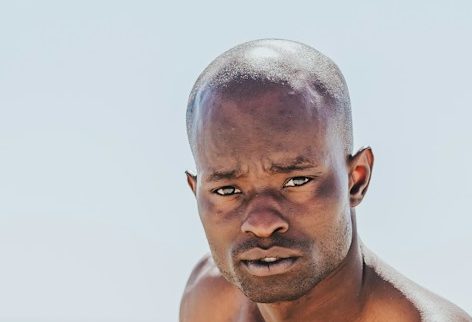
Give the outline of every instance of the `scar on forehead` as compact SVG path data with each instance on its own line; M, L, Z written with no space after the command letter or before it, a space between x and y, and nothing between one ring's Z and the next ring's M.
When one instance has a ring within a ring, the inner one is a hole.
M285 159L275 162L269 161L267 166L264 166L264 171L275 174L278 173L288 173L296 171L318 168L318 165L308 158L304 156L300 156L290 159ZM243 171L239 165L234 168L230 169L212 169L209 174L205 177L205 181L211 182L212 181L217 181L237 179L243 177L247 176L247 171Z

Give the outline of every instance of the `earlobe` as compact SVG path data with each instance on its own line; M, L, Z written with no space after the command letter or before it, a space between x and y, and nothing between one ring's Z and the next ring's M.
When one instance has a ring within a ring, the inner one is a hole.
M357 206L363 199L367 191L370 182L372 171L373 166L374 158L371 147L361 148L357 153L350 157L349 163L350 163L349 183L350 203L351 207Z
M196 195L197 180L197 176L193 174L188 171L185 171L186 176L187 178L187 182L194 195Z

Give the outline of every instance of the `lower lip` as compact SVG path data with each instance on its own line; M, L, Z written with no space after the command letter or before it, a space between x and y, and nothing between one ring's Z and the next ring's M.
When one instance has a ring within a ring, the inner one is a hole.
M293 267L297 260L296 256L295 257L287 258L279 260L275 262L270 263L249 261L244 261L243 263L246 268L249 272L251 274L255 276L261 276L259 277L268 276L282 274L287 272Z

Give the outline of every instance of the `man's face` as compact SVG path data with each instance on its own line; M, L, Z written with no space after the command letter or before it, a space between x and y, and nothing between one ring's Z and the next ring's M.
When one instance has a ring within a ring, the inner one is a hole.
M215 263L226 279L241 289L246 296L256 302L270 302L294 300L304 295L339 265L348 252L352 238L352 225L350 215L347 160L342 143L329 121L330 109L326 100L319 96L315 99L310 93L296 92L281 86L272 86L243 97L229 97L219 93L207 93L197 120L195 129L196 147L195 154L199 179L189 178L196 195L200 215Z

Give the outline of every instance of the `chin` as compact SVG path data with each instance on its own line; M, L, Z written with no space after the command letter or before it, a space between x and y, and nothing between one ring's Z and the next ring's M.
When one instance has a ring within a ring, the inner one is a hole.
M280 302L295 301L301 297L306 293L299 294L287 293L287 291L281 292L247 292L247 290L243 290L243 292L247 298L254 302L259 303L275 303Z
M311 277L302 279L298 276L295 278L290 279L279 276L275 276L275 277L260 279L247 278L239 279L238 287L251 301L259 303L272 303L288 301L294 301L305 295L319 283L320 279L312 276Z

